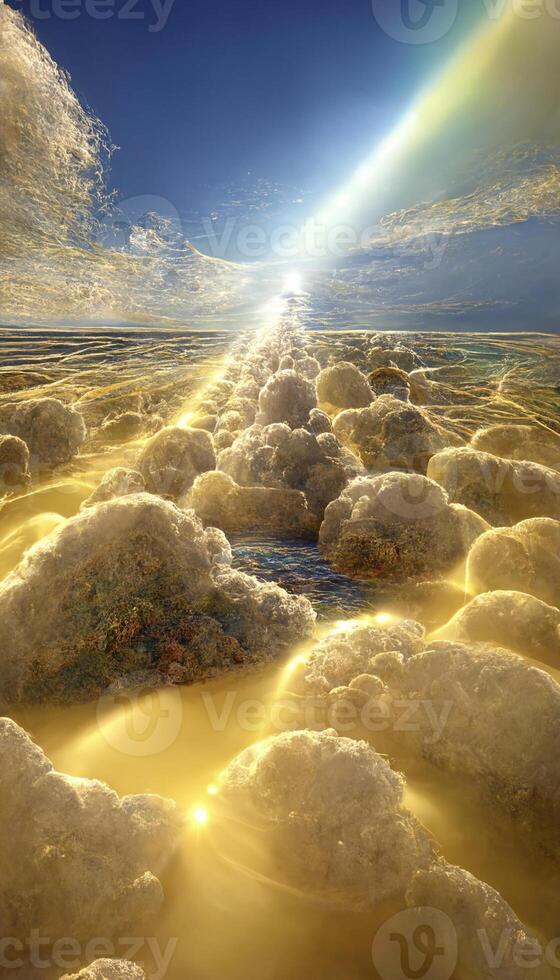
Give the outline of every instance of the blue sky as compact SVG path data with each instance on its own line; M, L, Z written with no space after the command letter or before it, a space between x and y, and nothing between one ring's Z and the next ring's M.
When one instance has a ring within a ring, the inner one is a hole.
M322 192L341 181L400 115L421 81L430 75L458 41L460 23L440 42L414 47L391 39L378 27L368 0L174 0L166 25L159 32L152 0L136 0L133 19L119 19L115 14L127 0L98 0L115 6L111 18L100 20L86 15L86 0L62 0L65 18L55 15L57 0L9 0L29 16L39 37L59 64L70 72L77 96L104 121L119 152L114 155L111 179L124 198L149 193L169 199L180 212L204 202L206 186L242 180L247 174Z

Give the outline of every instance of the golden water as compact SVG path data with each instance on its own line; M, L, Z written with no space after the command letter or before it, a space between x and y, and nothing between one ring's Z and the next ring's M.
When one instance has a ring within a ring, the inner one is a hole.
M290 681L294 650L285 663L274 663L257 672L231 674L203 685L147 692L75 706L35 707L13 715L34 738L61 772L104 781L120 794L150 792L174 798L185 818L185 831L176 853L161 874L167 900L151 935L162 950L176 940L166 980L216 980L261 980L294 977L298 980L365 980L376 977L370 949L377 927L394 909L341 912L285 886L282 867L275 867L262 834L237 822L234 814L225 812L212 790L220 772L239 751L276 730L271 723L271 710ZM433 835L444 857L497 888L528 927L547 940L560 935L559 873L542 846L526 830L485 804L474 785L405 756L398 746L384 744L380 736L372 742L407 779L406 803ZM24 550L74 513L109 467L133 461L139 442L115 446L95 445L54 477L46 477L34 490L6 501L0 510L0 577L13 570ZM482 419L516 418L520 394L533 367L520 366L506 375L499 362L505 346L508 356L526 357L533 342L464 340L471 374L454 389L453 367L446 366L442 343L442 390L454 390L462 399L456 410L457 426L467 434ZM140 386L162 385L171 399L177 375L171 367L166 380L152 378L147 362L157 365L158 352L151 350L128 361L129 377L103 377L98 364L92 374L52 369L49 382L74 400L91 403L93 377L96 393L111 399L119 383L119 397ZM216 375L225 354L225 345L217 342L211 353L191 343L191 361L179 374L183 401L168 403L168 421L183 421L196 406L202 378ZM530 415L546 422L558 412L548 388L532 384ZM338 346L346 359L352 337L315 336L315 344ZM541 365L557 359L556 349L543 344ZM144 948L138 955L153 972L154 966Z

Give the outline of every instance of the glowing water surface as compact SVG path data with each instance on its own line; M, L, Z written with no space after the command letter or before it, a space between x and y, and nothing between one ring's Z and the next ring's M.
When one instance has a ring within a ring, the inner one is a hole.
M170 940L177 941L167 980L214 980L218 975L237 980L296 977L308 980L366 980L376 976L369 951L377 927L394 909L385 908L344 913L286 887L282 868L275 866L263 833L239 823L234 813L224 811L214 790L220 771L240 750L278 730L273 709L299 665L293 650L284 663L269 664L259 672L234 673L203 685L136 693L116 703L110 698L78 706L35 707L15 714L16 719L35 738L59 770L73 775L101 779L121 794L151 792L175 799L185 818L185 833L179 849L161 875L167 899L152 935L164 949ZM528 926L547 939L560 934L559 874L548 852L529 832L483 802L474 785L405 756L398 746L376 737L373 743L407 779L406 803L433 834L444 856L497 888ZM41 370L47 377L15 392L19 399L58 391L92 413L98 402L153 390L164 395L161 408L165 421L177 421L195 413L200 386L220 368L228 348L224 336L139 339L129 335L120 360L116 353L121 342L107 337L77 342L73 352L52 347L53 337L33 338L34 354L20 339L2 364L5 397L9 372ZM557 346L553 338L448 337L411 337L428 364L442 401L429 409L453 419L458 431L467 435L484 420L495 421L535 417L547 424L559 415L553 379L558 366ZM0 511L0 575L10 572L26 548L74 513L108 467L134 461L141 439L111 446L94 440L77 459L52 476L46 475L33 490L5 501ZM355 616L370 604L361 583L343 583L319 563L315 579L310 546L234 540L235 564L308 594L317 604L322 620ZM310 333L315 352L353 360L366 370L367 335Z
M233 979L292 976L340 980L376 977L369 952L376 928L399 907L340 913L283 885L283 868L274 866L263 832L236 822L235 813L223 812L214 785L222 768L242 749L278 729L272 707L291 671L289 664L269 666L259 673L234 674L206 684L134 695L127 704L44 708L18 713L17 719L34 737L61 771L103 780L121 794L151 792L175 798L185 817L186 827L181 846L162 875L166 896L164 910L152 933L165 949L169 940L178 939L168 979L227 977ZM397 754L388 758L407 778L406 803L438 841L444 856L496 887L528 925L549 938L557 935L560 913L558 894L560 876L549 856L518 827L480 801L474 785Z

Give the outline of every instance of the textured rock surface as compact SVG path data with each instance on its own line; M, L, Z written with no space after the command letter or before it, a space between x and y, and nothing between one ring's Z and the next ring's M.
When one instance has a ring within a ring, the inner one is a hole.
M319 517L323 516L326 505L337 497L349 479L361 470L359 462L341 447L332 433L322 433L317 436L305 429L292 430L286 425L277 423L264 427L256 424L244 431L231 446L219 454L217 466L219 470L228 474L241 487L267 486L303 491L310 511Z
M153 420L139 412L128 411L107 419L103 423L101 427L103 436L110 441L119 442L139 437L146 426L149 426Z
M428 467L428 475L446 489L452 501L463 504L478 513L494 526L507 526L532 517L560 517L560 473L532 462L506 460L468 447L445 449L431 458Z
M409 740L417 752L445 769L474 777L496 800L517 811L524 810L533 817L544 811L550 816L556 813L560 772L560 686L543 671L527 664L521 657L484 645L443 642L430 643L426 649L407 659L400 654L384 654L370 665L369 672L387 686L381 696L391 705L402 700L430 703L432 713L416 711L414 730L407 734L399 732L399 738ZM442 722L436 731L432 718L439 718ZM515 705L515 721L512 725L512 705Z
M98 486L82 505L82 508L94 506L95 504L133 493L143 492L145 488L145 482L141 472L123 467L117 467L107 472Z
M205 430L173 427L169 427L162 430L147 443L138 460L138 469L144 478L147 491L177 501L189 490L197 476L203 472L215 469L216 458L211 435Z
M485 643L425 640L423 627L405 620L374 629L359 624L332 633L307 654L300 673L294 679L295 691L323 703L350 702L366 714L369 701L382 709L384 740L384 748L405 748L445 769L475 779L493 801L534 821L555 819L559 805L558 780L560 776L560 685L544 671L527 663L522 657ZM344 730L357 729L356 715L351 726L343 714ZM330 724L338 725L337 714L330 711ZM515 724L512 724L512 705L515 705ZM404 704L407 724L402 725Z
M16 436L6 435L0 436L0 491L25 486L29 481L29 451L25 442Z
M522 522L511 528L490 529L475 542L469 554L467 564L467 591L473 595L499 590L526 593L536 597L551 606L560 608L560 522L549 518L534 518Z
M388 394L380 396L369 408L341 412L333 421L333 431L342 444L356 453L367 468L376 470L405 469L425 473L430 457L458 440L433 423L421 410Z
M231 551L223 533L214 528L205 529L193 512L180 511L171 503L146 494L134 494L86 509L29 550L17 569L0 584L0 696L5 703L20 700L74 699L91 696L117 678L156 667L162 676L187 682L208 676L233 665L266 659L310 633L315 618L308 600L230 569Z
M425 645L425 631L420 624L403 620L384 627L351 623L345 628L329 635L312 649L306 656L305 667L301 679L301 690L307 693L325 695L337 688L348 687L354 678L367 673L374 659L378 654L396 651L408 657L421 651Z
M160 909L164 897L157 874L164 865L179 837L180 821L173 802L149 795L120 797L101 782L69 777L56 771L41 750L11 719L0 719L0 777L2 788L0 819L3 840L11 844L0 851L0 917L5 935L28 938L32 928L53 939L67 935L83 941L96 936L112 937L139 933L126 930L146 928Z
M389 367L377 368L368 376L368 382L370 387L377 397L385 394L389 394L402 401L409 401L411 387L407 373L397 368Z
M537 980L550 980L553 975L545 961L539 941L521 922L513 910L495 890L464 870L441 861L416 875L407 894L407 901L410 907L440 910L448 917L456 934L458 955L457 974L466 980L525 980L528 973ZM492 954L500 961L497 966L492 961Z
M365 743L339 737L333 732L298 731L284 734L253 746L241 753L221 775L220 798L233 808L237 820L245 819L264 833L279 875L287 883L344 905L367 902L376 903L402 894L417 868L429 865L433 853L429 838L409 811L403 805L404 779Z
M408 348L389 348L377 346L375 342L368 352L368 361L371 368L373 369L385 367L396 367L408 373L421 365L420 359L414 351Z
M138 966L125 960L105 959L101 959L96 961L76 974L67 974L61 980L146 980L146 973Z
M477 596L463 608L444 626L433 635L433 639L445 639L463 642L486 642L505 647L531 658L560 668L560 611L530 595L511 591L496 591Z
M335 410L366 407L371 403L374 397L365 375L353 364L346 362L341 362L322 370L316 380L317 388L317 397L320 404L329 406Z
M193 508L204 524L219 528L227 533L259 531L275 532L290 536L317 537L320 521L308 509L304 494L296 490L267 487L239 487L227 473L216 471L204 474L197 478L188 498L188 506Z
M345 489L339 498L327 507L320 532L320 547L331 563L342 573L357 577L399 581L449 572L465 558L471 544L489 526L479 516L459 505L449 504L445 491L435 483L420 475L395 472L376 477L358 478Z
M33 399L17 404L7 404L0 406L0 434L8 434L17 436L27 444L30 453L33 468L38 465L52 466L67 462L76 455L86 436L86 428L82 417L78 411L54 398Z
M259 396L259 416L258 421L266 425L273 423L285 423L294 429L307 425L311 411L317 404L315 384L293 370L285 370L277 373L270 378L261 390Z
M542 426L530 425L512 425L495 425L477 431L471 441L471 446L475 449L501 457L516 460L528 460L556 470L560 469L560 435Z

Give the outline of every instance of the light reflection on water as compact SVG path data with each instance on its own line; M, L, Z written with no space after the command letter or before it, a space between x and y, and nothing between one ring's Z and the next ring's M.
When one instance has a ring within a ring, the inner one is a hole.
M30 731L59 769L74 775L102 779L121 794L151 792L174 798L185 815L186 829L179 851L161 875L168 900L153 933L164 947L170 937L180 939L167 980L183 980L189 976L209 980L224 974L231 980L260 977L374 978L369 951L376 927L398 907L343 913L283 885L283 868L276 865L263 833L240 823L220 805L219 794L209 793L224 766L242 749L271 733L271 709L286 679L287 663L269 665L260 672L235 674L193 687L158 691L151 709L160 723L150 727L150 713L137 702L148 695L132 696L132 713L121 704L105 714L94 704L72 707L38 708L18 714L17 720ZM387 747L375 736L374 744L407 779L406 803L439 842L444 856L496 887L528 925L553 936L558 927L558 875L547 855L532 845L521 829L482 804L473 785ZM196 814L203 809L208 819L200 822Z
M221 770L238 752L271 732L271 708L290 682L296 650L285 663L270 664L258 672L232 674L202 685L133 695L129 704L102 703L18 711L17 720L32 734L61 772L103 780L121 794L151 792L174 798L186 816L186 830L179 852L162 874L167 901L154 933L163 945L172 937L180 939L167 980L214 980L218 976L246 980L294 976L298 980L367 980L375 976L369 953L376 926L391 910L340 913L283 886L283 868L275 866L265 838L224 812L209 786L216 785ZM404 756L400 748L376 737L373 745L407 776L406 803L440 842L443 855L496 887L528 925L550 937L559 933L558 876L550 859L522 829L483 805L471 784ZM201 339L191 334L163 342L151 335L145 343L131 332L126 343L105 338L106 348L85 344L68 359L68 337L59 342L44 337L32 355L30 338L5 360L4 382L13 370L29 372L40 364L44 380L30 388L28 395L59 393L86 406L93 419L103 404L148 389L165 396L162 409L172 420L185 413L199 385L218 368L229 347L223 336ZM436 369L442 392L452 391L457 424L467 435L483 420L515 419L521 394L532 401L528 410L552 419L558 415L557 392L551 383L558 365L556 344L539 338L456 338L423 339L425 362ZM0 511L0 576L12 569L25 549L75 512L108 467L132 461L138 442L110 446L93 440L84 454L55 475L45 477L33 491L6 501ZM326 622L384 610L371 586L339 576L323 561L313 543L247 536L232 540L235 566L312 598L324 629ZM354 360L366 369L363 338L354 334L310 334L317 352Z

